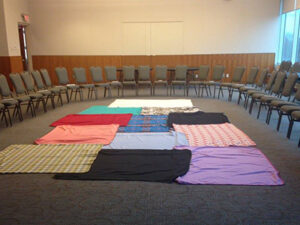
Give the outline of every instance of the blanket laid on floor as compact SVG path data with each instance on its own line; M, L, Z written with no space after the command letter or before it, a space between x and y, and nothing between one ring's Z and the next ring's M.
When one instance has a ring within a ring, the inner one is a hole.
M121 126L127 126L127 125L130 120L132 116L132 114L102 114L88 115L70 114L52 123L50 126L55 127L55 126L64 125L77 125L75 126L84 125L101 125L118 124Z
M171 108L157 107L143 107L141 113L141 115L167 115L172 112L177 112L188 113L197 112L201 110L197 107L175 107Z
M205 147L201 148L197 147L190 147L184 146L176 149L188 149L192 151L192 157L189 170L185 175L177 178L176 181L181 184L217 184L240 185L280 185L285 184L279 176L279 173L273 166L261 151L253 147L229 147L223 148Z
M195 124L193 125L200 124L215 124L228 123L229 121L227 117L222 113L206 113L199 111L200 112L188 113L170 113L168 116L167 125L170 127L174 127L171 125L176 124Z
M250 139L247 135L232 124L228 123L224 123L222 124L196 125L181 125L173 124L175 131L184 133L189 141L189 146L193 146L204 147L208 146L217 147L240 146L256 146L255 142Z
M169 126L168 128L166 124L167 120L167 116L165 115L133 115L130 120L127 126L125 127L120 127L118 131L119 132L168 132L169 130Z
M173 150L169 151L157 150L102 150L95 160L89 172L82 174L59 174L55 175L55 179L67 179L90 180L115 180L138 181L168 182L174 181L179 176L183 176L188 171L191 157L191 151L187 150Z
M142 109L141 107L113 107L101 106L95 105L97 106L93 106L79 113L80 114L127 114L140 115L140 113Z
M34 141L37 144L104 144L106 145L111 143L114 138L120 125L112 124L110 125L98 125L80 126L76 126L68 125L58 126L50 132L44 136Z
M144 149L167 150L172 150L175 146L188 145L188 141L185 134L172 131L173 132L167 132L159 133L161 132L151 133L117 133L114 139L110 145L105 145L102 149Z
M77 145L32 145L11 145L0 152L0 173L83 173L88 172L98 153L101 149L102 145L93 145L89 144Z

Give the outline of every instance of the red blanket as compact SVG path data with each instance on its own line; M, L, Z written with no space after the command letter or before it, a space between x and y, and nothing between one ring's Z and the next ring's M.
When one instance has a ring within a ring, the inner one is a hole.
M90 115L74 114L70 114L54 122L49 126L51 126L55 127L61 125L101 125L118 124L121 126L127 126L128 123L132 116L132 114L100 114Z

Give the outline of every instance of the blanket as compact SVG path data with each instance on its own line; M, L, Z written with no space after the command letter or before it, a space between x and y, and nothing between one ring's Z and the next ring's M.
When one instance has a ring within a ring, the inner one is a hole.
M140 113L142 109L141 107L110 107L98 105L94 106L93 106L79 113L80 114L127 114L140 115Z
M197 107L174 107L170 108L158 107L143 107L141 113L141 115L167 115L172 112L181 112L188 113L197 112L201 110Z

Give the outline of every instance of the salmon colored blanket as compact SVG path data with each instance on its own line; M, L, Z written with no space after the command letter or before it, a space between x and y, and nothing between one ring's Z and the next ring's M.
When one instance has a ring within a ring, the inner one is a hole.
M127 125L130 120L132 116L132 114L98 114L88 115L74 114L70 114L52 123L50 126L54 126L52 127L63 125L77 125L75 126L84 125L101 125L118 124L121 126L127 126Z
M34 141L37 144L102 144L107 145L111 143L114 138L119 127L119 125L115 124L109 125L98 125L78 126L74 126L68 125L58 126L50 132L44 136Z

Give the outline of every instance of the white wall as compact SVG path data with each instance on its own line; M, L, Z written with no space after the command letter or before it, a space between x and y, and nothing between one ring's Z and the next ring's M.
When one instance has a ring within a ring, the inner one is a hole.
M21 14L24 13L28 13L28 4L27 0L4 0L4 12L6 28L7 41L8 53L9 56L19 56L21 55L20 51L20 47L18 29L18 23L23 21L22 20Z
M168 54L208 54L229 53L260 53L275 52L277 47L279 24L279 0L28 0L31 19L32 55L111 55L132 54L124 48L124 42L128 36L128 32L124 31L124 23L136 23L147 24L155 22L182 22L183 41L177 52L172 51ZM158 52L153 52L153 48L146 43L145 45L139 40L137 45L141 46L133 54L161 54ZM157 42L158 25L154 36L145 28L145 34L139 32L139 36L144 38L147 43L155 36L155 46L160 46ZM178 43L173 38L174 32L170 34L161 26L164 41L168 40Z
M4 13L4 7L3 0L0 0L0 56L8 56L8 52L7 41L6 29Z

